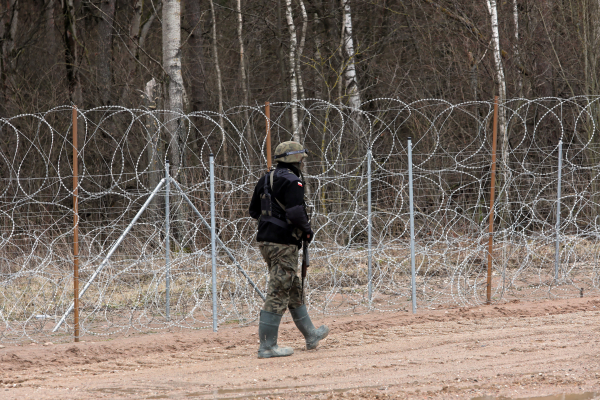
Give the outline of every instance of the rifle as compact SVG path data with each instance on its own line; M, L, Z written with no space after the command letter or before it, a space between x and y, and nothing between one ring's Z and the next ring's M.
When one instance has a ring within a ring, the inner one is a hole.
M303 247L302 268L301 274L302 280L302 292L301 290L302 303L304 304L305 300L304 295L304 286L305 278L307 274L307 270L309 266L308 240L303 240Z

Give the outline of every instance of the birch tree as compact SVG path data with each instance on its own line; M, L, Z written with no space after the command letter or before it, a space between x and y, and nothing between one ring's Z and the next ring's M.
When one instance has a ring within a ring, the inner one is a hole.
M306 9L303 0L297 0L300 6L302 17L302 23L301 36L300 43L298 49L298 54L296 58L296 70L298 85L299 94L302 101L305 99L305 94L301 66L302 61L301 59L303 55L306 39L306 34L308 26L308 17Z
M517 71L516 92L519 97L523 97L523 69L519 49L519 19L518 0L513 0L513 9L514 37L514 41L513 50L515 62L517 66Z
M349 106L354 110L360 110L361 104L361 100L355 65L355 57L356 57L352 35L352 20L350 4L350 0L342 0L343 10L342 33L343 41L343 46L347 60L345 63L344 78L344 84L345 96L347 96Z
M364 135L365 124L361 112L361 100L356 71L355 60L356 56L352 34L352 20L350 4L350 0L342 0L343 11L342 16L342 29L343 47L346 57L345 68L343 76L344 89L344 93L348 100L348 104L351 109L351 126L354 137L358 139ZM360 149L357 142L356 150L363 154L365 149Z
M184 160L180 137L182 131L177 114L183 111L183 81L181 67L181 18L180 1L176 0L163 0L163 8L162 17L163 29L162 33L163 51L163 67L166 74L166 108L172 112L166 116L167 120L165 126L170 137L170 157L172 164L176 170L176 175Z
M492 45L494 61L496 83L498 90L499 104L502 105L506 99L506 83L504 70L501 53L499 33L498 19L497 4L496 0L486 0L490 18L492 34ZM499 136L501 137L502 159L503 163L508 167L508 141L506 125L506 115L503 108L499 106L498 121L498 126Z
M501 139L501 159L504 166L503 170L504 184L504 196L506 204L505 210L510 211L510 187L511 175L509 165L509 147L506 117L506 113L503 105L506 99L506 85L504 69L502 62L499 33L497 5L496 0L486 0L490 17L492 36L492 45L496 78L496 82L498 89L498 100L499 104L498 111L498 133ZM510 217L510 212L504 216L504 221L509 221Z
M291 107L292 136L294 141L300 142L300 138L298 128L298 111L297 107L298 95L298 91L296 69L296 50L297 44L296 29L293 18L292 0L286 0L286 19L290 38L289 53L289 77L290 85Z
M296 68L297 81L300 100L300 104L304 107L305 94L302 70L301 66L302 64L302 59L305 46L306 38L306 34L308 26L308 17L305 5L304 4L304 0L298 0L301 12L302 18L302 24L300 40L298 51L295 64ZM298 136L303 135L305 131L304 126L304 112L302 109L299 113L299 128L301 131Z
M125 63L126 67L126 77L124 86L119 101L124 102L128 94L137 83L135 79L138 75L140 67L148 69L140 60L140 55L145 52L144 49L145 43L153 23L156 19L158 14L162 9L162 2L153 10L147 19L142 23L142 19L144 0L134 0L133 7L133 13L129 29L129 36L127 40L126 46L129 57Z

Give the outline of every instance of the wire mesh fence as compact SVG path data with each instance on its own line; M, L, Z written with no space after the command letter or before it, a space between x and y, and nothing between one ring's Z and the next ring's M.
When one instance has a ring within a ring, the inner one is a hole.
M218 323L246 324L255 321L263 302L247 278L265 292L268 274L255 241L256 222L246 212L254 185L266 171L264 107L236 107L221 115L211 112L185 114L159 110L114 108L79 110L79 220L80 280L90 285L80 302L81 334L103 336L178 328L201 329L212 325L210 228L203 221L210 221L209 154L215 154L216 229L221 243L217 249ZM311 154L304 168L308 209L316 235L311 247L311 266L305 292L308 306L317 314L410 310L411 300L407 137L412 137L417 308L482 304L486 299L488 224L490 208L492 102L454 104L432 99L407 104L393 99L379 99L363 104L361 112L314 99L297 105L301 123L298 133L288 130L292 103L270 104L274 144L298 136ZM570 99L515 99L499 105L506 118L506 136L500 136L494 231L492 301L578 296L598 290L600 170L598 138L599 97L579 97ZM69 315L56 334L51 331L73 300L73 216L71 108L66 106L38 114L21 115L0 120L0 130L6 142L0 152L0 219L0 341L67 340L73 332L73 318ZM184 192L170 190L170 263L166 264L165 188L161 189L99 272L93 276L165 173L164 166L168 158L174 166L169 170ZM562 145L561 188L559 195L559 141ZM170 313L166 313L168 273ZM187 195L200 215L184 200ZM560 220L557 228L558 198L560 202Z

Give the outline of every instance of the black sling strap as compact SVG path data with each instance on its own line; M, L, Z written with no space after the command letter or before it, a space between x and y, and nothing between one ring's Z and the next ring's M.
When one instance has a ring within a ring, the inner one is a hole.
M261 220L272 223L276 225L285 229L288 229L289 227L288 223L272 215L272 208L269 203L269 210L261 215ZM266 198L271 199L271 195L269 191L269 187L272 189L274 170L269 174L265 175L264 192ZM275 199L279 205L284 210L286 209L279 200ZM269 180L269 176L270 175L270 183Z

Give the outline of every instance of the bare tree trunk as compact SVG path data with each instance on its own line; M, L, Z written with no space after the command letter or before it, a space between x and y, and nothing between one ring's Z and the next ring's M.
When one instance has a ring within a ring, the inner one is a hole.
M130 23L129 36L127 46L129 57L128 63L126 61L127 69L126 74L127 78L120 96L120 102L125 102L129 93L139 84L135 81L138 74L139 67L142 65L140 61L140 54L144 47L145 42L151 27L157 16L157 13L161 11L162 7L162 3L152 12L146 21L142 25L142 17L144 0L134 0L133 7L134 12Z
M190 94L189 99L189 105L186 109L186 111L196 112L204 110L207 98L205 87L206 77L204 65L205 59L202 34L203 30L203 13L201 9L201 2L197 0L184 0L186 29L184 30L187 34L184 47L185 51L184 56L185 69ZM189 133L191 141L190 145L192 154L201 154L200 148L202 141L202 137L200 133L204 119L200 118L194 118L194 123L189 126ZM193 159L197 162L197 158Z
M188 26L189 36L187 40L188 44L187 48L188 52L189 75L190 99L191 111L200 111L204 109L204 104L206 100L206 95L204 85L205 80L202 35L203 28L201 19L202 13L199 0L185 0L186 15L186 19Z
M169 156L172 167L171 176L177 179L185 185L186 181L183 171L185 161L184 132L180 115L184 108L184 91L182 74L181 27L181 4L179 0L163 0L162 25L163 67L166 74L165 78L166 94L166 108L169 112L165 114L165 133L169 139ZM183 224L186 219L186 214L183 205L177 208L176 222L173 227L174 236L179 242L183 236L184 228ZM174 205L181 198L174 193L175 200Z
M98 25L99 42L98 71L98 89L99 95L102 105L107 105L111 104L112 74L112 57L113 31L116 0L103 0L101 3L101 9L100 21Z
M54 66L56 62L56 44L54 8L55 8L55 0L48 0L45 10L45 27L47 44L46 51L50 66Z
M355 110L360 110L361 105L361 101L355 65L355 53L352 35L352 24L350 4L349 0L343 0L343 36L344 50L348 60L345 67L344 78L344 83L345 95L348 96L348 102L350 107Z
M128 60L124 62L126 66L126 76L125 83L118 101L122 103L126 101L127 95L131 92L131 88L135 86L134 80L136 75L139 53L138 47L140 38L141 22L143 10L143 0L132 0L133 13L129 29L129 36L126 44L129 56ZM150 18L154 18L154 12L150 17Z
M19 19L18 16L18 9L19 5L17 0L9 0L8 7L4 13L4 17L0 19L1 56L0 61L0 87L2 98L0 107L4 108L2 115L7 111L7 107L10 96L9 94L10 88L14 86L9 82L13 79L16 66L14 54L15 42Z
M73 103L82 107L82 92L79 74L79 60L77 52L77 37L75 11L73 0L64 0L63 3L64 27L65 49L65 57L67 74L67 78L70 98Z
M241 6L241 0L237 0L237 10L238 16L237 33L239 45L240 57L240 68L241 84L243 95L244 106L248 106L249 102L249 97L247 85L247 77L245 61L245 54L243 38L243 20ZM244 116L245 120L244 122L246 135L246 139L249 146L252 146L250 124L248 110L244 109Z
M321 50L322 46L322 42L321 37L319 30L319 18L318 13L314 13L313 35L315 42L315 54L314 52L315 63L314 74L315 80L319 80L324 77L323 66L323 60ZM323 99L323 95L320 85L315 85L315 97L319 99ZM329 94L327 100L331 100L330 96Z
M600 54L600 0L583 0L581 3L581 9L583 10L582 33L580 40L582 44L584 70L584 95L588 96L592 95L596 95L599 87L598 74L598 69ZM596 144L599 142L598 127L598 123L600 123L600 108L597 103L590 105L590 109L586 116L586 127L587 139L586 152L588 165L592 168L596 168L599 163ZM591 203L594 214L597 214L600 207L597 206L600 202L598 198L599 184L597 179L591 179L591 187L592 198ZM592 175L596 173L595 170Z
M303 0L298 0L301 9L302 17L302 26L300 43L298 49L298 53L296 59L296 70L299 94L300 96L301 105L304 106L305 94L302 71L301 65L303 64L301 59L303 55L305 45L307 28L308 26L308 18L305 6ZM304 117L304 111L301 109L299 113L299 126L301 139L303 140L306 133L306 129L304 125L305 122Z
M502 62L499 34L498 17L496 0L486 0L490 16L492 32L492 44L496 77L496 82L498 86L498 92L499 102L502 106L506 99L506 83L504 69ZM506 125L506 117L505 110L500 106L499 113L499 133L502 140L502 161L506 167L508 164L508 150L509 145L508 141Z
M213 56L217 78L218 109L219 117L219 126L221 130L222 138L223 165L224 167L224 178L227 182L229 179L229 174L228 145L223 116L223 85L221 72L218 55L216 20L216 15L214 5L214 1L210 0L212 25L212 44Z
M287 78L286 56L284 52L284 41L282 38L284 37L282 25L282 0L277 0L277 37L278 41L276 50L280 77L280 85L283 90L283 101L290 101L290 91L288 90L289 82ZM291 119L289 113L285 113L283 116L284 126L291 126Z
M132 0L133 14L130 25L128 46L130 54L137 54L137 46L140 34L141 22L144 0ZM155 15L154 12L151 17Z
M501 55L498 20L498 16L496 0L486 0L490 17L492 33L492 45L496 77L496 81L498 88L498 100L499 104L498 113L498 132L501 139L501 165L500 169L503 180L504 202L505 200L504 208L501 210L503 223L510 225L511 217L510 191L511 177L511 171L509 165L509 148L508 133L504 105L506 97L506 84L503 64ZM503 269L507 266L507 256L508 246L503 246L502 251Z
M338 73L336 85L337 89L337 99L340 105L343 105L344 101L343 78L344 73L346 66L346 61L344 55L344 43L345 27L344 29L345 21L345 14L342 6L342 22L340 32L340 40L338 50L340 61L340 68ZM344 0L340 0L343 7Z
M293 19L292 0L286 0L286 18L290 37L289 54L289 72L291 103L292 136L294 141L300 142L300 139L298 129L298 112L297 108L298 94L296 70L296 49L297 45L296 28Z
M176 114L183 112L183 83L181 65L181 17L180 2L176 0L164 0L162 16L163 28L163 67L166 73L166 108L173 113L166 114L167 121L165 127L170 138L169 144L170 154L170 160L175 170L173 176L178 175L179 169L183 167L182 163L184 159L180 137L181 132L179 119Z
M519 49L519 19L518 4L518 0L513 0L513 10L514 32L514 44L513 49L515 62L517 65L517 77L516 88L517 96L523 97L523 69Z
M144 48L145 42L153 22L157 17L159 12L161 12L162 8L162 1L156 8L149 18L142 26L140 33L137 49L138 55L140 51Z
M303 55L305 45L306 35L308 24L308 18L305 6L303 0L298 0L301 9L302 17L302 27L300 43L298 49L298 54L296 60L296 71L298 83L298 88L300 96L300 100L305 100L305 93L303 83L302 73L301 68L301 59Z

